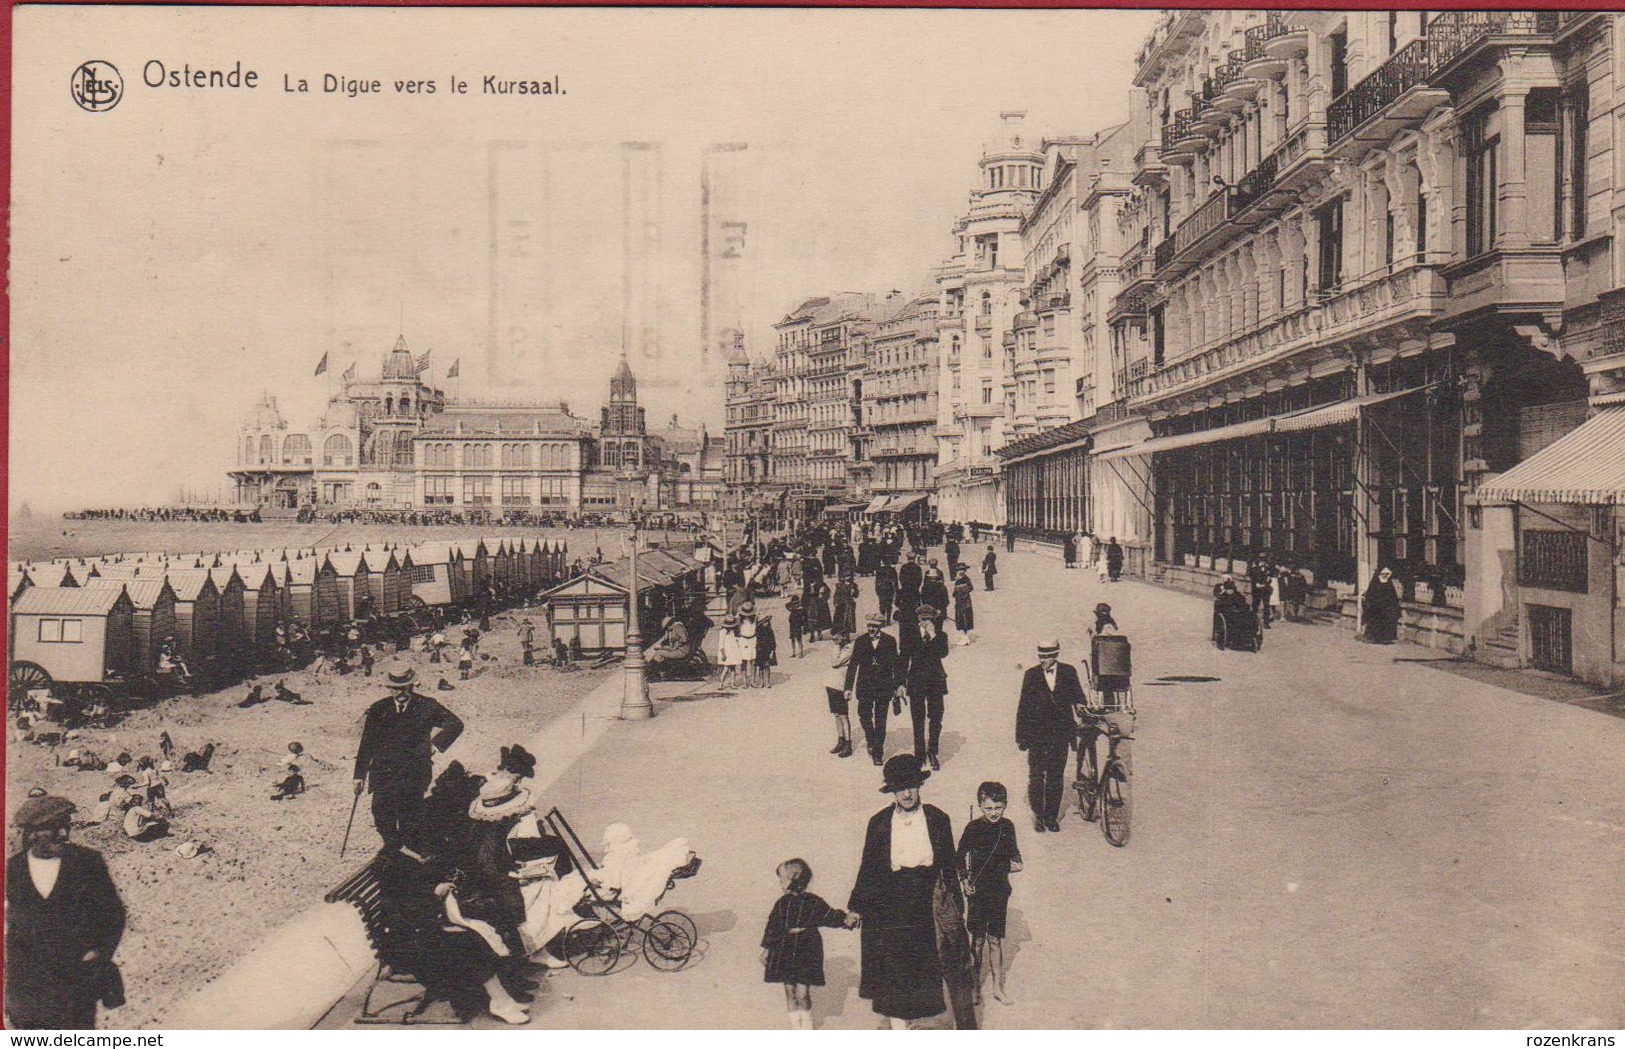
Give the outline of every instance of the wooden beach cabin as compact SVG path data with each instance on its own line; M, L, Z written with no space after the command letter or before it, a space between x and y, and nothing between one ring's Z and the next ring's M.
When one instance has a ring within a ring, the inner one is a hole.
M309 630L316 626L315 613L315 594L318 565L314 560L291 560L282 565L283 573L279 580L283 595L283 615L288 621L299 624Z
M444 607L461 603L467 594L465 576L459 565L460 554L454 545L447 543L424 543L410 548L405 552L411 566L408 575L410 590L409 604Z
M358 610L375 603L368 590L367 580L368 570L364 553L346 550L329 552L325 557L323 571L330 570L333 576L337 610L336 622L348 623L364 617Z
M176 636L180 643L182 652L198 659L219 654L217 634L219 618L219 592L206 569L186 569L169 571L166 578L175 597Z
M623 558L614 562L595 565L541 595L548 606L553 638L568 643L577 638L585 654L625 650L628 619L627 598L630 591L630 558ZM695 598L697 565L689 564L661 550L640 551L638 562L639 611L645 643L653 643L663 614L686 607Z
M248 644L244 583L236 568L230 565L221 565L207 570L219 596L215 649L229 664L245 664Z
M285 615L283 590L278 580L275 566L261 562L235 565L235 571L243 586L243 618L246 642L254 648L272 649L276 644L275 631L276 625Z
M403 578L401 566L395 552L387 549L363 551L366 589L377 615L390 615L403 609Z
M132 670L145 673L156 669L158 651L165 639L176 635L175 594L165 579L142 579L122 580L105 578L87 581L87 588L106 588L121 589L127 593L133 606L133 647Z
M128 673L134 665L134 606L122 583L104 587L29 587L19 597L10 614L12 681L31 681L42 687L52 682L77 683L101 683L109 673ZM44 681L28 669L30 665L49 676Z

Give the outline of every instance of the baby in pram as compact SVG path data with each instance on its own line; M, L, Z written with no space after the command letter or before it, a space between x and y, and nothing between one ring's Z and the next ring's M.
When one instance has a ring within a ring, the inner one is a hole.
M588 874L601 895L610 898L623 920L632 923L653 912L675 879L689 876L698 865L698 858L685 838L674 838L660 848L646 854L640 853L638 841L627 824L615 823L606 828L602 841L605 851L599 867Z

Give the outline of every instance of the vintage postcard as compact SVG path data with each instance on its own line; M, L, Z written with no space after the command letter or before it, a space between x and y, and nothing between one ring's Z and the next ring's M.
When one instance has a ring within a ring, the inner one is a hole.
M689 1029L1523 1030L1598 1046L1625 1022L1625 691L1625 367L1618 13L1561 11L445 9L19 5L12 26L5 1026L41 1030Z

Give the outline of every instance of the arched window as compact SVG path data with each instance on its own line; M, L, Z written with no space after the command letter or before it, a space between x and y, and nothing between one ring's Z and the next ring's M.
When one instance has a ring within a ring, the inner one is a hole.
M992 298L990 292L983 292L980 301L980 314L983 316L990 316L992 311Z
M352 445L348 437L343 434L332 434L324 441L323 466L353 466L352 452Z
M394 400L392 395L385 398L385 414L390 415L394 414Z
M311 442L308 436L304 434L292 434L284 439L282 450L282 460L284 464L310 465L313 458L313 450Z
M375 505L382 502L382 489L380 484L376 482L370 482L366 485L365 492L365 499L368 504Z
M602 450L603 464L606 467L618 467L620 464L620 448L618 444L611 442L604 445Z
M411 415L411 399L409 394L403 394L400 401L400 411L402 415Z
M274 462L274 454L273 441L270 435L261 435L259 442L259 452L258 459L261 464L269 464Z
M255 445L254 439L251 435L244 438L242 452L242 463L247 464L252 463L254 459Z

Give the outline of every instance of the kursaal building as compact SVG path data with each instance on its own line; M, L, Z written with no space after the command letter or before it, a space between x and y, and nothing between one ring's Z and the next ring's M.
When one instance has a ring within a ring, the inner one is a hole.
M589 512L622 509L664 510L707 507L719 502L723 477L723 445L702 427L683 428L674 415L665 429L651 432L637 399L637 382L624 356L610 383L610 396L596 425L572 414L566 404L485 404L451 398L428 382L402 337L382 361L376 380L349 374L313 427L291 427L268 392L255 406L237 436L236 469L231 472L238 504L291 511L303 508L512 512Z

